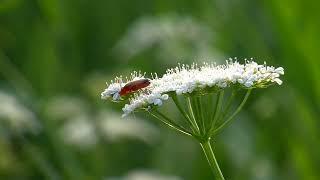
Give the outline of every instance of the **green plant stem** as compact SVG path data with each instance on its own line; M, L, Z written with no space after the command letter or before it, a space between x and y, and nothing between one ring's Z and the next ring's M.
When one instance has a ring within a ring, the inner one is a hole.
M217 161L214 154L209 140L200 144L207 159L212 171L213 171L214 175L215 176L217 180L224 180L224 177L220 169Z
M188 114L185 112L180 103L176 94L175 94L171 96L173 101L177 107L180 112L187 121L187 122L190 126L190 127L194 133L199 134L199 128L197 124L192 121L192 117L191 119Z
M201 123L200 125L201 121L200 123L199 109L197 103L196 97L193 96L192 95L190 100L191 104L195 117L196 122L199 124L199 128L201 129Z
M217 133L225 126L239 113L246 102L248 98L251 93L252 89L248 89L248 90L243 100L233 114L222 124L217 128L214 130L212 134L216 134Z
M213 116L211 120L211 122L209 126L209 131L207 132L211 132L214 128L220 114L222 106L223 99L224 95L224 91L220 91L218 94L218 97L216 102L215 109Z
M192 110L192 114L194 115L194 124L196 124L197 125L199 130L200 136L203 134L203 128L202 130L201 120L199 108L197 102L197 97L193 96L190 96L190 106Z
M195 113L193 110L192 104L191 101L191 97L187 97L187 100L189 111L192 117L191 120L192 120L192 124L194 124L194 125L198 130L200 134L200 129L197 123Z
M149 112L152 116L159 120L170 128L179 132L186 135L190 136L195 137L192 133L186 130L186 129L172 121L172 120L166 118L166 116L165 116L159 112L157 112L158 115L154 114L156 113Z
M196 106L198 110L198 118L199 118L198 120L201 127L200 132L202 131L203 135L206 133L206 130L203 111L201 100L201 98L202 97L199 96L195 97L195 100Z
M224 119L227 114L228 114L231 107L233 101L237 93L236 94L236 90L233 90L230 96L231 97L229 97L224 110L222 113L222 117L220 118Z

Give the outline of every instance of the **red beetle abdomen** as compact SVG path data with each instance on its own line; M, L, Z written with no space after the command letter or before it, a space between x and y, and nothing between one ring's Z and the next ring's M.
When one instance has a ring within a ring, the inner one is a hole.
M126 95L130 93L134 92L145 87L147 87L150 83L151 82L147 79L141 79L139 80L133 81L128 83L122 88L120 92L119 91L120 96Z

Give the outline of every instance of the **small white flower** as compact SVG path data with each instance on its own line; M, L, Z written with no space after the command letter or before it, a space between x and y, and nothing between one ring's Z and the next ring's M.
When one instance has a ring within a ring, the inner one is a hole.
M155 105L161 106L162 105L162 101L159 99L155 99L153 103Z
M114 102L115 101L120 99L120 95L118 91L114 92L113 97Z
M281 67L277 68L273 71L276 73L281 74L279 75L284 75L284 69Z
M282 80L278 79L280 78L276 78L272 81L275 82L279 85L283 84L282 83Z
M120 98L119 93L121 89L124 85L123 84L125 83L113 83L109 85L107 89L105 89L105 91L101 93L101 98L103 99L107 99L112 97L114 101L115 100L118 100Z
M164 100L168 100L169 96L166 94L165 94L160 97Z

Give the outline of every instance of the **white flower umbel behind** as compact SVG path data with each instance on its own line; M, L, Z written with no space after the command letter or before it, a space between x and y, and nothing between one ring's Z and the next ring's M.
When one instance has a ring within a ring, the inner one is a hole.
M215 55L215 57L222 56L220 52L214 46L215 33L213 28L207 26L198 19L188 16L180 15L172 13L170 13L157 16L144 16L135 20L132 25L128 27L127 31L116 44L113 50L115 55L122 61L134 60L137 55L147 52L151 50L155 53L155 59L160 61L163 64L171 64L175 62L171 59L183 58L184 62L189 62L193 59L208 57Z
M133 170L128 172L125 176L121 177L108 177L104 179L107 180L181 180L183 179L177 176L162 174L158 172L155 172L151 170L139 169L136 170Z
M15 133L30 132L35 134L40 132L41 128L42 128L40 123L36 117L35 113L33 112L22 103L20 101L17 97L12 94L2 91L0 91L0 127L4 125L6 130L7 128L11 130Z
M168 69L164 75L160 77L156 74L152 74L150 79L143 74L135 72L130 77L125 80L119 77L109 85L101 95L102 99L111 99L114 101L122 101L127 102L122 109L124 113L123 116L126 116L133 112L141 110L149 113L156 118L160 120L171 128L189 136L193 137L199 141L204 151L213 170L218 178L224 179L213 154L210 143L210 139L216 135L228 123L238 114L250 95L252 89L259 88L265 88L271 85L281 85L282 83L280 76L284 74L284 69L280 67L267 66L266 63L260 65L252 60L245 60L244 64L239 63L236 59L230 59L223 65L210 64L206 63L199 65L195 64L189 65L180 65L172 69ZM166 116L165 113L160 112L158 107L163 105L171 98L184 119L186 123L182 124ZM233 111L232 109L233 101L237 94L241 94L242 90L246 91L242 101ZM148 81L147 86L139 82L145 82ZM129 89L128 93L123 93L124 89L127 91Z

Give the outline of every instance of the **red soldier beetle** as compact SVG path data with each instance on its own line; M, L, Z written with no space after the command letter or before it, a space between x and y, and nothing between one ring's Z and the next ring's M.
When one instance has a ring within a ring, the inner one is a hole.
M128 83L123 87L121 89L119 93L120 96L123 96L131 93L146 87L150 85L150 80L148 79L140 79L138 80L132 81Z

